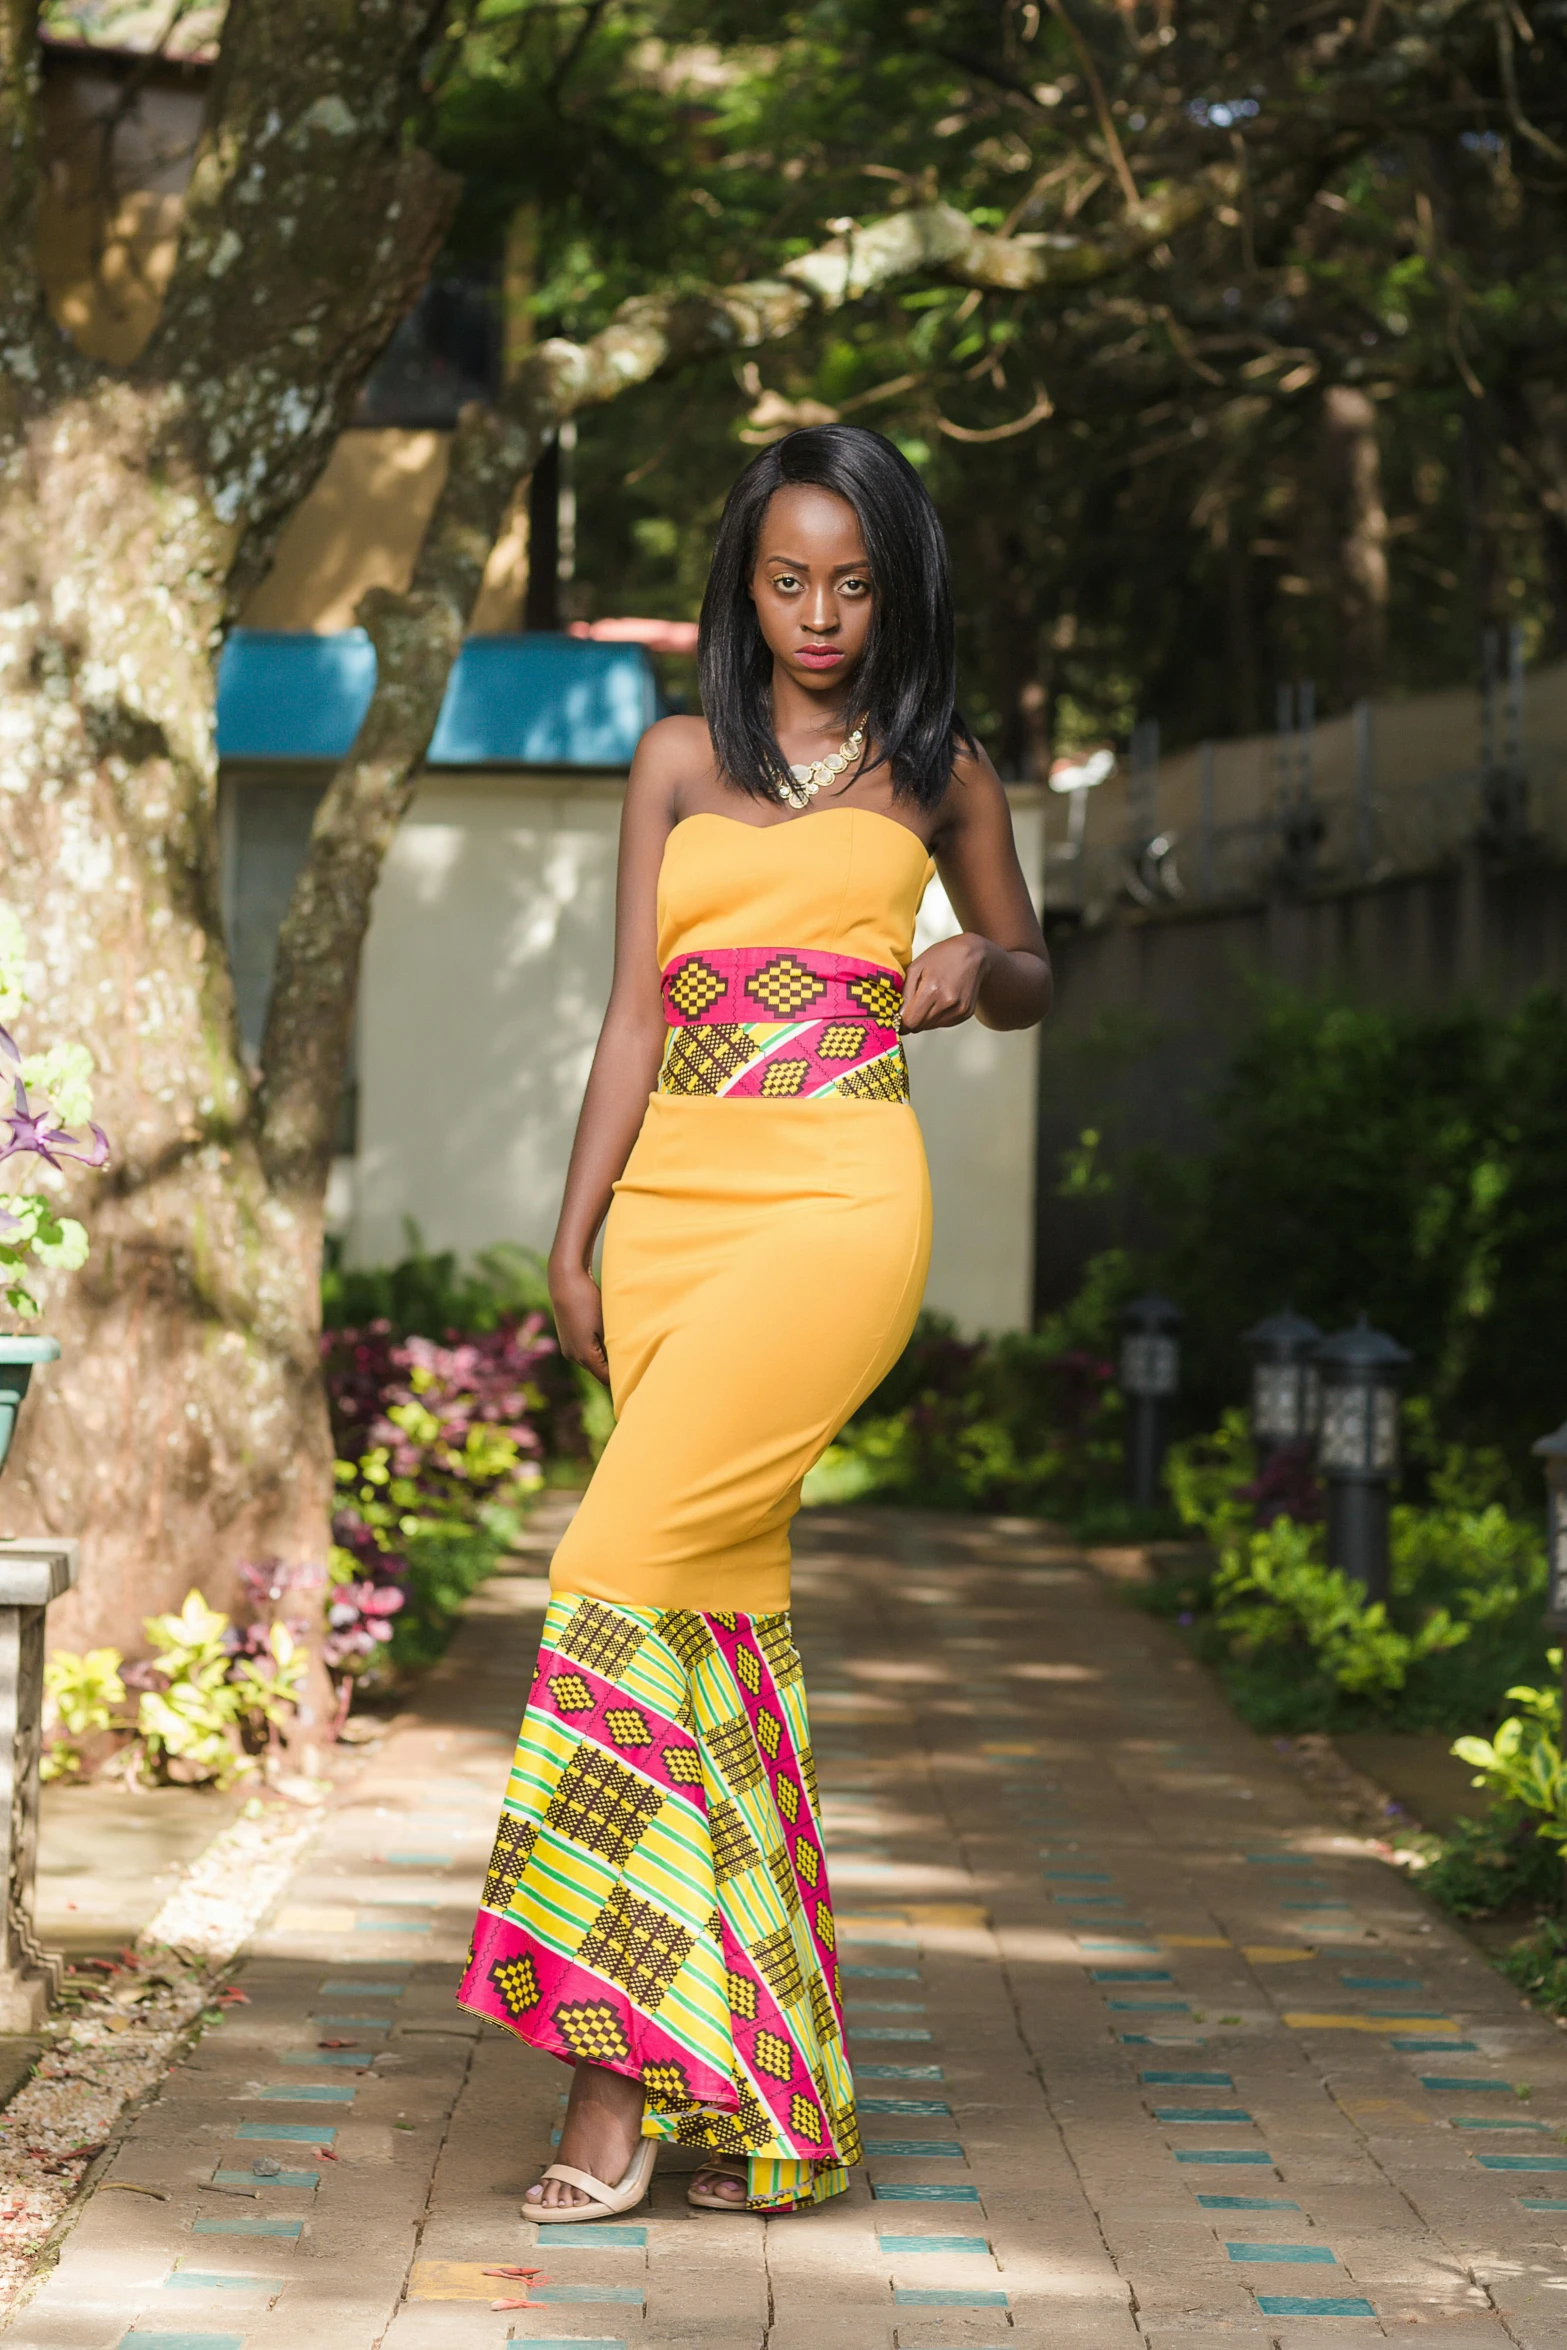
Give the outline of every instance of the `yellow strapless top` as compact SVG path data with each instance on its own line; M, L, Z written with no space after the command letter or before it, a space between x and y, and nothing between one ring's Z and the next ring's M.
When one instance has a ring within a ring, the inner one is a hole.
M912 958L915 915L935 867L923 844L909 827L869 809L839 806L770 827L703 812L678 823L665 846L657 892L658 956L661 969L677 956L707 948L779 946L838 953L903 972Z

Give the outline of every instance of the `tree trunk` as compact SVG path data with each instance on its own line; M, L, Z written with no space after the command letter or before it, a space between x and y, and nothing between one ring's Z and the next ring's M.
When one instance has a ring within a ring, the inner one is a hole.
M14 441L0 509L0 590L8 687L3 744L4 896L22 912L39 965L23 1020L24 1046L80 1035L98 1062L97 1112L112 1141L111 1172L72 1177L70 1203L91 1229L94 1253L78 1277L40 1276L45 1327L62 1341L62 1361L36 1374L4 1490L8 1528L90 1534L85 1582L51 1617L55 1640L136 1647L143 1616L179 1604L193 1580L225 1605L242 1557L325 1560L330 1452L317 1363L317 1235L270 1195L262 1173L220 918L209 658L232 544L177 456L179 401L162 388L88 381L74 396L46 405Z
M1327 389L1323 404L1324 426L1338 522L1338 568L1341 642L1341 693L1345 706L1381 691L1386 666L1389 581L1387 553L1388 521L1383 497L1375 405L1362 389L1345 383Z

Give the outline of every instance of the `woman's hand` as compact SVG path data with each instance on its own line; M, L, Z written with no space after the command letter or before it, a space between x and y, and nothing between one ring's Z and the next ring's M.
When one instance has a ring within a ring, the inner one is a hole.
M611 1382L603 1336L601 1292L591 1274L580 1267L561 1268L552 1261L549 1271L549 1288L560 1348L567 1360L585 1368L607 1388Z
M972 1017L978 1008L981 987L999 952L988 939L967 931L954 938L938 942L916 958L907 971L903 993L901 1027L906 1034L957 1025Z

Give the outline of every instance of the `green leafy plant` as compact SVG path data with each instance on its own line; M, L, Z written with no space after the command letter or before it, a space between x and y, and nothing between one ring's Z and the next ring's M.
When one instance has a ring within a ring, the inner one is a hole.
M1391 1620L1383 1602L1368 1602L1363 1586L1323 1562L1321 1530L1282 1517L1251 1535L1244 1548L1227 1551L1213 1583L1213 1622L1235 1658L1249 1662L1266 1653L1272 1667L1317 1677L1349 1696L1380 1700L1402 1692L1414 1663L1427 1656L1462 1644L1469 1628L1455 1622L1445 1609L1433 1609L1415 1631L1403 1632Z
M93 1059L84 1045L66 1042L24 1056L12 1039L9 1025L29 1003L25 988L26 938L14 909L0 904L0 1085L10 1090L11 1107L0 1119L0 1163L30 1158L43 1173L34 1179L59 1185L65 1161L100 1170L108 1161L108 1142L101 1129L91 1124ZM0 1292L11 1312L21 1318L35 1318L41 1310L25 1279L29 1261L52 1271L73 1272L85 1263L89 1249L87 1231L78 1220L63 1215L42 1190L0 1191ZM91 1140L83 1141L71 1129L86 1123Z
M1557 2015L1567 2014L1567 1928L1553 1918L1541 1918L1530 1932L1515 1942L1499 1962L1502 1972L1536 2004Z
M47 1658L44 1667L45 1711L45 1742L40 1775L47 1781L79 1776L83 1770L85 1742L124 1725L120 1710L126 1703L127 1693L120 1674L122 1654L113 1648L99 1648L83 1653L60 1651Z
M1474 1786L1484 1789L1496 1801L1530 1817L1536 1835L1561 1853L1567 1849L1567 1772L1562 1753L1561 1697L1557 1688L1520 1685L1507 1690L1507 1699L1520 1710L1503 1720L1489 1740L1466 1735L1453 1742L1452 1753L1475 1768ZM1552 1649L1547 1659L1559 1673L1562 1652Z
M257 1769L256 1748L286 1728L304 1686L306 1658L285 1624L273 1624L264 1636L264 1655L236 1658L226 1642L231 1620L192 1589L180 1611L148 1619L146 1628L154 1655L136 1674L139 1696L136 1725L149 1773L185 1783L213 1781L221 1788Z
M1460 1818L1445 1837L1432 1840L1435 1851L1418 1878L1420 1889L1447 1911L1458 1916L1488 1916L1529 1905L1551 1906L1560 1888L1561 1868L1557 1853L1537 1836L1533 1816L1513 1804L1493 1804L1478 1819Z

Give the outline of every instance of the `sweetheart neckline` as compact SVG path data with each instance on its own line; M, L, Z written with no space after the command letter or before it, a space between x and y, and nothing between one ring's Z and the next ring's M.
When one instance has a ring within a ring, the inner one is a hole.
M813 814L766 825L757 824L714 810L698 810L672 827L665 845L685 826L704 819L722 822L757 834L780 833L836 815L867 816L896 830L916 846L925 860L933 862L930 849L912 828L871 808L851 805L839 805Z

